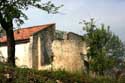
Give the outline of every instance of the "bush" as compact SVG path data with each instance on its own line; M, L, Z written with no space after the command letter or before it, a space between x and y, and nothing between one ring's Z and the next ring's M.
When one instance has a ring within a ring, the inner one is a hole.
M0 83L125 83L125 80L117 80L110 77L104 76L97 76L94 78L86 74L81 73L77 72L75 73L71 73L64 71L60 70L56 71L50 71L44 70L46 71L40 71L32 69L24 68L13 68L8 66L4 64L0 64Z

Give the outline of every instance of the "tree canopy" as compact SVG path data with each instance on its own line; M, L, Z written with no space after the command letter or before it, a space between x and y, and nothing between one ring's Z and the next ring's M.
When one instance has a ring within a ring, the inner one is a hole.
M122 41L119 38L119 37L110 31L110 27L103 24L101 26L97 26L95 23L94 19L90 19L92 20L89 22L85 21L81 22L84 23L83 30L87 32L86 33L84 37L84 39L85 39L87 43L90 48L87 55L90 61L89 60L89 65L90 69L89 67L90 70L100 74L102 74L100 75L104 74L104 71L111 69L111 68L120 66L121 63L118 61L124 61L122 60L125 55L125 49L124 49Z
M6 22L9 22L15 19L15 20L18 24L22 24L23 23L23 19L27 19L27 17L23 11L21 10L28 10L30 6L32 6L40 9L43 10L47 11L48 13L52 13L54 14L58 12L57 10L62 6L60 6L56 7L52 2L51 4L51 1L44 3L41 2L41 0L1 0L0 3L0 21L2 26L2 20Z

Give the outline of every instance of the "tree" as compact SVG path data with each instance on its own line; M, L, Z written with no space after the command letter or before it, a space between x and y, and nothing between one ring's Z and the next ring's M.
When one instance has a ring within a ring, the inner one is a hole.
M121 41L118 36L117 36L111 32L109 26L107 27L103 24L99 27L96 25L95 24L94 18L93 20L92 18L90 22L83 21L82 23L84 23L83 30L87 32L86 33L84 37L84 39L85 39L87 43L90 48L88 51L87 56L88 56L88 60L90 60L89 63L89 70L90 70L99 74L102 75L105 73L103 72L114 67L115 65L115 67L120 65L121 64L117 62L120 60L122 60L123 56L125 56L124 51L125 49L123 47L123 43Z
M23 24L24 23L23 19L27 19L27 17L23 11L24 10L28 10L30 6L36 7L36 8L49 12L47 13L52 13L54 14L58 12L57 10L62 6L57 7L52 3L51 2L51 1L46 2L48 3L41 3L41 0L0 0L0 23L1 27L5 30L7 38L8 54L8 60L7 60L9 65L14 66L15 66L15 43L14 39L13 26L13 21L16 21L16 24L19 25Z

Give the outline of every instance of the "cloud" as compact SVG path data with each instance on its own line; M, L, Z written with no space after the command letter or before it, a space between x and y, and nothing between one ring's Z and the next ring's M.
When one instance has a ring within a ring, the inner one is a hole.
M125 0L54 0L54 3L58 5L63 4L64 4L64 8L63 6L60 10L61 13L54 15L49 15L46 13L42 11L42 12L38 10L33 8L26 12L26 13L29 17L29 20L22 26L31 26L40 24L49 23L53 23L53 22L57 23L57 28L61 30L71 31L75 32L80 33L82 32L82 28L79 24L80 21L82 20L91 19L89 18L93 17L95 18L97 22L106 24L111 26L112 31L119 35L124 41L125 39L125 20Z

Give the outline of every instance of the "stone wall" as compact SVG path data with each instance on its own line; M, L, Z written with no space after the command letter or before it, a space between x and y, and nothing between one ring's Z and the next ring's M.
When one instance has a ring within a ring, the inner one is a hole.
M32 62L33 68L37 69L41 69L44 68L45 70L45 67L51 63L50 57L53 55L52 52L51 47L53 46L51 46L54 39L55 26L50 26L52 27L43 30L34 34L33 34L32 49L32 53L33 61Z
M56 34L55 31L55 26L50 26L50 28L45 29L36 33L31 36L29 42L18 44L16 44L16 58L17 56L16 62L17 66L24 67L39 69L63 69L67 71L73 72L78 71L83 71L84 67L84 55L86 55L87 54L86 43L83 41L82 36L76 34L69 32L71 33L64 32L60 32ZM6 46L2 46L1 48L0 46L0 56L4 55L5 58L7 58L7 53L6 55L7 48Z
M67 33L67 38L66 38L62 40L57 39L53 41L52 45L53 57L54 55L53 60L52 67L55 69L63 69L67 71L73 72L80 71L82 72L84 69L84 57L86 54L87 53L86 44L82 39L82 37L76 34L72 33Z
M55 33L55 30L50 30L52 29L48 30L45 30L41 32L34 35L34 37L36 37L38 38L34 40L37 41L36 46L37 44L36 48L32 50L37 52L34 52L36 57L37 54L37 58L38 59L34 58L37 62L39 64L36 64L38 68L38 69L42 70L49 69L53 69L55 70L60 69L72 72L82 71L81 72L84 70L84 54L85 56L87 52L86 49L86 44L87 43L83 42L82 36L76 35L78 34L70 33L62 32L58 34ZM53 61L48 64L45 64L45 60L46 56L50 56L48 57L48 61L50 59ZM34 43L33 45L35 45ZM34 62L33 63L34 65Z

